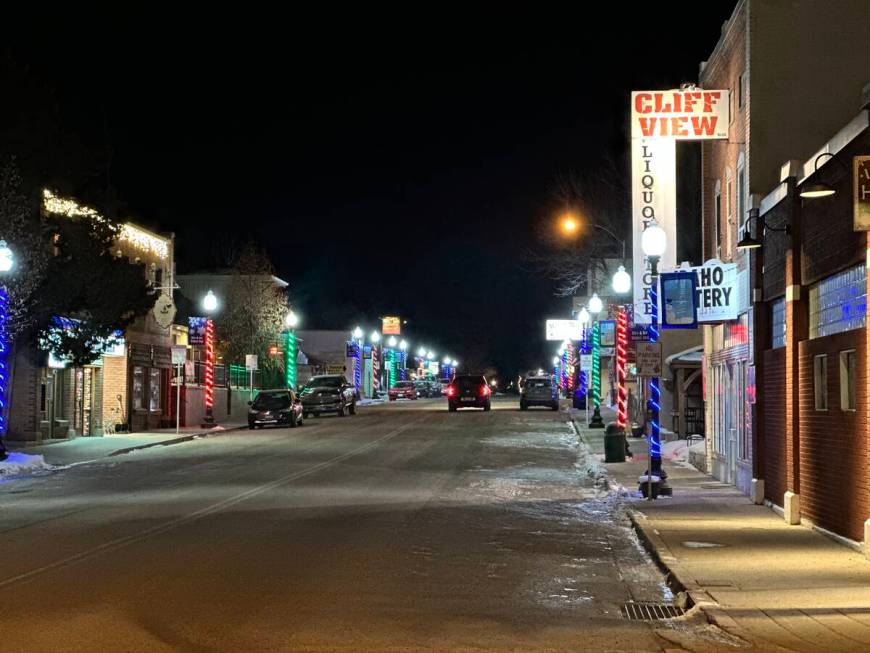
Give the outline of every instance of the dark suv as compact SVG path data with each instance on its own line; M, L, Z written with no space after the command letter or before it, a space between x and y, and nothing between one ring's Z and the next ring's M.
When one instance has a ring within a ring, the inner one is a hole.
M339 416L352 415L356 414L356 402L354 389L347 381L343 375L323 375L313 377L307 382L300 392L300 396L305 416L312 415L316 416L323 413L332 412Z
M303 412L302 405L292 390L286 389L260 391L253 402L249 402L248 421L249 428L254 429L260 427L286 425L294 427L303 425Z
M485 411L491 411L491 391L484 375L456 375L447 389L448 407L450 412L454 412L459 408L481 408Z

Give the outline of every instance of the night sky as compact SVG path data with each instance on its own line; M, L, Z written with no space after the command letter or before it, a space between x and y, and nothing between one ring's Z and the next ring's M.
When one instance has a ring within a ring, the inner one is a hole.
M628 147L625 127L630 91L639 87L666 88L697 79L698 63L710 54L734 1L650 6L613 2L612 14L451 14L432 4L432 15L345 13L336 5L330 13L215 17L162 12L126 18L62 16L6 24L4 54L55 91L64 127L97 151L112 152L110 180L137 222L177 234L179 270L190 271L220 263L216 252L251 238L265 245L281 277L290 282L293 303L308 328L351 328L359 322L374 327L378 315L399 314L407 319L410 337L463 360L494 363L504 375L547 362L553 346L543 341L543 318L564 315L569 303L553 296L553 284L524 269L523 249L537 242L540 220L553 210L552 191L557 174L593 168L605 157L623 157Z

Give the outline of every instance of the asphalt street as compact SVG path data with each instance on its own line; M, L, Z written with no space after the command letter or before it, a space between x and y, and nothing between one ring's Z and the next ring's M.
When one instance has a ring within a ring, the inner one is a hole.
M150 449L32 477L0 482L0 627L3 651L662 651L670 648L667 624L625 620L619 611L625 601L671 601L670 591L623 518L618 497L606 487L600 464L579 440L563 413L544 410L519 411L516 400L498 399L490 412L449 412L441 399L360 408L358 416L311 418L303 428L242 431L173 446ZM683 642L691 625L681 624Z

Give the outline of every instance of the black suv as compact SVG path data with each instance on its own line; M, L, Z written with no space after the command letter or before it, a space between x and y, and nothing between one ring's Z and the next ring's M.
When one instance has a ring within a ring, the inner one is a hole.
M481 408L485 411L491 411L491 391L484 375L456 375L447 389L448 407L450 412L454 412L459 408Z

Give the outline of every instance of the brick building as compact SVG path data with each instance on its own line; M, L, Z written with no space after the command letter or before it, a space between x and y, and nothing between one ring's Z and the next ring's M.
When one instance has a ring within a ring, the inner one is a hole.
M155 288L159 289L153 310L133 323L114 345L106 349L91 365L73 368L45 353L21 347L16 348L10 402L10 438L20 440L39 440L101 435L114 430L140 431L158 427L168 421L170 406L170 329L175 310L173 302L174 270L174 238L170 235L160 235L128 222L122 225L121 235L113 246L116 255L145 264L146 273ZM48 212L72 215L97 215L92 210L46 192L44 209Z
M704 328L704 366L708 468L716 478L732 483L761 502L763 490L762 474L758 465L759 417L755 409L754 378L762 379L761 391L768 380L758 374L752 345L755 317L750 301L753 255L738 251L736 245L745 231L749 208L759 205L757 200L780 181L777 172L783 160L804 159L854 115L858 105L856 99L868 76L867 62L870 58L870 15L863 0L843 0L833 4L824 0L805 0L799 3L783 0L740 0L723 26L721 36L707 62L702 62L699 83L705 89L730 89L729 140L702 142L702 229L704 258L737 263L738 320ZM809 47L822 42L826 47Z
M854 541L865 540L865 522L870 516L870 429L867 375L868 370L867 289L868 232L853 229L853 156L870 155L870 117L866 108L804 163L790 162L782 167L782 183L761 202L759 224L768 226L759 251L764 268L758 337L759 359L764 381L760 389L760 410L764 436L759 468L764 473L766 501L781 508L789 523L809 523ZM799 197L802 190L821 181L835 189L834 195L812 199Z

